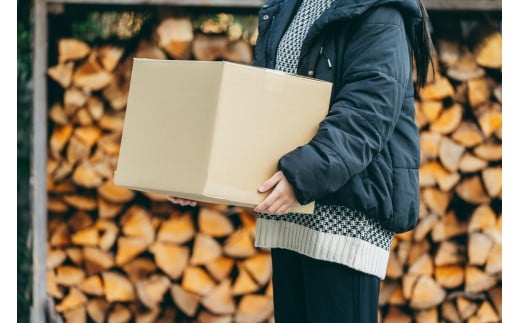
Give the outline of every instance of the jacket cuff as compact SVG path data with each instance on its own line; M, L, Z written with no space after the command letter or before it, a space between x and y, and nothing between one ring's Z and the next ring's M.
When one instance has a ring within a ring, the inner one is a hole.
M285 164L285 159L283 156L278 162L277 166L278 170L282 171L284 175L290 184L292 185L295 195L296 198L301 205L305 205L313 201L313 200L306 197L304 192L298 188L298 182L295 175Z

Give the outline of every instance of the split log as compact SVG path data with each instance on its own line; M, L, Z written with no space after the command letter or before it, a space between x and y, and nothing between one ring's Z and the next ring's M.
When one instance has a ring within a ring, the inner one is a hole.
M93 275L102 272L111 268L114 266L114 258L112 253L100 250L101 249L90 247L84 247L83 250L83 260L86 271L88 275Z
M51 67L47 68L47 75L51 77L55 81L60 84L62 88L67 88L71 85L72 81L72 77L74 70L74 62L64 62L66 63L61 63Z
M460 159L465 151L465 147L456 143L452 140L447 137L441 137L439 144L439 158L443 166L448 170L452 172L457 171Z
M197 317L197 322L204 323L232 323L233 319L232 315L215 315L207 311L203 310L202 310Z
M486 101L487 104L481 104L478 108L474 110L474 114L477 119L479 126L486 139L490 137L498 131L501 131L502 127L502 112L501 105L494 103L489 103Z
M47 294L48 294L52 297L58 299L62 299L64 296L64 292L62 286L59 286L56 277L55 271L51 269L46 271L46 288Z
M242 265L238 265L238 275L232 287L232 295L236 296L253 293L259 289L258 285L248 272Z
M502 272L502 245L498 243L495 243L491 249L490 249L487 260L486 259L485 272L488 274L498 274Z
M385 319L381 322L384 323L410 323L412 322L412 318L406 313L405 313L395 306L391 306L384 318Z
M63 63L69 61L74 61L79 60L85 57L89 54L91 50L90 46L86 43L82 41L75 38L62 38L58 40L58 62Z
M439 322L438 313L436 308L430 308L430 309L418 311L415 312L414 318L416 322L417 323L434 323Z
M103 298L94 298L90 300L89 300L86 306L86 309L89 316L93 321L97 323L101 323L105 322L105 321L109 307L110 307L110 303L108 302Z
M272 274L272 265L271 258L270 254L264 253L259 253L252 256L247 259L242 263L244 267L251 275L260 286L267 284Z
M490 252L493 245L493 241L489 237L484 234L477 232L471 232L468 237L468 256L469 264L473 265L477 265L477 266L485 264Z
M464 82L479 78L485 76L485 70L478 65L475 57L472 52L465 48L458 58L456 60L446 71L447 76L452 79L460 82Z
M386 276L391 279L398 279L402 277L403 273L403 267L399 260L398 259L395 253L391 253L388 262Z
M428 276L420 276L417 281L413 289L409 304L412 308L417 309L426 309L431 307L436 306L442 303L446 296L446 291L432 278Z
M84 279L79 286L80 290L86 294L89 295L99 296L103 296L104 294L104 290L103 283L101 279L98 275L94 275Z
M502 288L501 286L497 286L488 291L488 294L492 303L498 314L502 317Z
M442 241L439 246L435 254L434 261L435 266L441 266L461 264L463 263L465 259L463 253L460 246L456 243L452 241Z
M113 271L102 272L102 276L105 290L105 294L107 301L112 302L122 302L133 301L136 299L135 290L133 285L125 276L120 273Z
M147 249L148 243L144 240L140 238L136 237L130 237L120 236L117 241L117 252L115 258L115 262L117 266L122 266L124 265L142 253Z
M462 320L466 320L474 314L477 310L478 306L473 302L463 297L457 297L456 302L457 308L459 315L459 316Z
M422 198L428 208L434 213L441 216L445 214L452 197L452 192L444 192L435 188L425 188L422 192Z
M135 196L135 192L126 188L120 187L114 184L113 180L109 180L104 183L98 187L97 191L99 195L106 200L113 203L125 203L131 201Z
M481 179L479 175L475 175L464 179L456 186L455 191L460 198L469 203L476 204L489 203L490 199L485 190Z
M262 295L250 294L244 296L239 302L237 310L235 314L235 322L239 323L252 322L262 322L269 318L272 314L274 310L272 299Z
M451 134L451 138L460 144L468 148L473 147L480 144L484 142L484 135L480 129L479 126L474 123L467 121L462 121L457 129Z
M111 80L113 76L111 73L103 69L103 68L98 62L96 53L92 53L88 59L75 69L72 81L74 86L85 89L89 91L96 91L100 90L108 85Z
M74 165L79 162L87 159L90 155L90 148L86 145L76 137L72 136L69 140L66 153L66 157L69 164Z
M68 205L73 207L78 210L83 211L94 211L96 208L97 204L95 199L89 196L85 196L73 194L69 195L65 195L64 194L63 199Z
M132 205L123 215L121 219L121 225L122 231L126 236L131 237L139 238L147 245L151 244L155 239L155 230L152 223L151 216L150 212L146 209L137 205Z
M484 301L479 308L476 314L476 316L479 320L479 322L501 322L500 318L492 307L490 303L488 301Z
M105 70L111 73L117 66L124 53L124 48L110 45L103 45L96 50L98 59Z
M67 323L86 323L87 321L86 310L84 306L81 306L70 310L63 313L64 318Z
M444 216L441 219L433 228L431 235L433 241L438 242L450 239L467 233L467 224L458 220L456 216L454 211L451 210Z
M216 285L214 281L207 273L204 269L198 267L188 266L184 271L182 279L181 287L186 290L197 294L203 296L208 295L215 286Z
M157 266L152 259L142 257L138 257L125 264L122 268L131 282L135 284L140 281L146 280L149 277L157 270Z
M428 84L420 90L419 95L422 101L426 101L441 100L453 96L454 92L454 88L453 87L447 78L441 76L436 79L435 82Z
M465 281L464 288L465 292L470 293L476 293L488 290L495 286L496 282L496 278L493 276L487 274L481 270L476 267L472 266L467 266L465 270Z
M253 256L256 252L253 242L246 229L238 229L229 236L224 243L223 250L225 254L231 257L238 258L245 258Z
M61 312L65 312L82 306L86 304L88 300L88 299L78 288L74 287L72 288L71 288L68 294L63 299L56 307L56 311Z
M442 314L441 313L442 318L448 321L449 322L458 323L462 323L462 321L460 318L456 307L452 301L447 300L443 302L441 306L441 310Z
M73 132L73 126L70 124L63 126L55 126L50 137L49 146L52 154L58 159L62 150L68 142Z
M473 173L482 170L488 165L487 161L481 159L466 151L460 159L459 162L458 169L463 173Z
M94 188L98 187L103 183L103 179L95 169L90 162L85 160L80 163L74 170L72 175L72 179L75 184L87 188Z
M156 309L144 311L139 311L135 313L135 323L152 323L157 322L159 314L160 314L161 310L160 308L156 308Z
M170 286L170 280L165 276L156 274L145 280L138 281L135 285L136 291L139 301L149 309L153 309L158 308L163 300L165 294L168 290Z
M488 143L485 142L475 147L473 151L476 156L484 160L490 161L494 161L494 162L503 160L502 159L502 145L499 143L488 142Z
M464 111L462 105L458 104L459 103L455 103L449 107L444 109L439 117L435 121L430 124L430 130L439 133L446 135L451 133L455 131L462 121Z
M422 112L427 119L429 123L436 121L440 115L443 109L443 105L442 101L438 100L425 100L421 101L420 106ZM421 148L423 147L421 144Z
M74 87L70 87L65 90L63 101L64 107L64 111L68 117L72 117L78 109L82 107L87 103L89 95L82 90Z
M195 227L192 218L190 214L186 213L187 214L179 214L181 215L172 214L170 218L162 222L158 231L157 237L158 241L175 243L176 244L182 244L192 240L195 235Z
M205 267L212 277L217 281L221 281L230 275L230 274L233 269L235 262L232 258L225 257L221 257L213 261L206 264Z
M189 249L184 246L179 246L172 244L160 242L156 242L149 247L150 252L154 255L154 259L157 266L171 278L175 280L181 277L187 266L189 259Z
M120 303L116 303L110 312L108 316L108 318L107 323L126 323L130 321L132 317L132 313L131 312L127 307Z
M205 234L200 233L196 235L193 246L191 259L190 260L190 265L205 265L214 261L218 259L222 254L222 248L218 241L214 239L210 236Z
M191 58L191 44L194 38L192 22L188 17L170 17L163 20L158 26L156 30L158 40L158 44L171 58L185 60Z
M464 270L461 266L457 265L452 265L448 266L439 266L435 268L435 279L441 287L448 289L452 289L461 286L464 282Z
M477 63L481 66L489 68L500 69L502 68L502 37L500 31L485 25L482 25L475 28L470 36L472 45L476 58Z
M467 81L468 91L468 99L470 106L474 109L481 105L489 102L491 95L490 87L485 77L480 77L482 78L472 79Z
M52 248L53 249L47 250L46 259L46 269L53 269L63 264L67 257L66 252L61 249L55 248L56 249Z
M226 279L222 281L206 295L202 298L201 303L202 305L213 313L218 315L222 315L233 314L236 310L236 305L232 294L231 287L231 283L230 279Z
M207 235L218 238L225 237L231 234L234 230L234 225L226 215L218 211L208 208L204 207L199 210L198 217L198 227L201 233L207 234Z
M94 121L98 121L104 113L105 110L103 101L99 98L95 96L89 96L87 100L86 105L87 109L91 116Z
M60 285L69 287L74 286L78 286L84 279L86 275L84 269L77 267L68 265L64 265L56 268L56 282Z
M196 293L188 291L181 287L180 285L174 284L171 288L171 294L175 304L183 312L190 317L194 316L200 304L201 296Z
M101 250L106 251L110 250L115 243L119 233L119 229L115 223L111 221L99 219L96 223L96 227L99 231L100 235L98 241L98 245Z
M482 170L482 177L486 191L489 197L494 198L498 197L502 189L502 169L501 165L496 167L490 167Z

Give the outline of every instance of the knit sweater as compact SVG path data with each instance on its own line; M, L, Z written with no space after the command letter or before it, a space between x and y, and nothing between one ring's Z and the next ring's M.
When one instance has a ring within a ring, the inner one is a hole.
M256 227L255 246L265 248L282 248L291 250L317 259L339 263L355 269L385 279L393 233L383 228L379 222L359 212L340 205L323 205L316 203L314 215L294 213L278 216L258 212ZM303 0L291 23L288 27L278 46L275 69L296 74L301 45L311 25L331 4L333 0Z

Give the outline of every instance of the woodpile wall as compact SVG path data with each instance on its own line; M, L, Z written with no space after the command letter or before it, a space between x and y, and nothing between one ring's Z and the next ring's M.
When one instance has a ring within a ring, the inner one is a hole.
M154 33L141 38L133 48L111 43L93 44L77 38L61 37L54 43L56 55L48 66L49 89L60 94L49 103L48 189L47 289L58 314L67 322L273 322L270 252L254 247L255 217L251 210L225 205L200 204L197 208L175 207L162 196L133 191L115 186L112 180L118 155L133 58L214 60L221 59L248 64L252 61L256 32L230 15L223 14L195 25L191 16L163 16L152 29ZM422 163L420 169L421 203L420 219L416 230L395 236L386 279L381 283L380 322L501 322L501 191L501 32L487 21L473 27L467 35L436 39L435 76L416 97L416 121L420 130Z

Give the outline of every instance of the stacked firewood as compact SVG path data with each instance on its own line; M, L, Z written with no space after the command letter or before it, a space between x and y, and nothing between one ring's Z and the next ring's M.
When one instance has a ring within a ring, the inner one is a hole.
M416 98L416 122L420 130L421 156L420 176L421 198L420 217L417 227L412 231L397 235L394 241L386 279L382 284L380 303L383 310L383 322L415 322L419 323L436 322L501 322L502 239L501 226L502 167L501 56L501 33L489 24L481 24L472 30L466 42L444 39L436 39L437 53L428 85L419 92Z
M251 210L225 205L200 204L195 208L176 207L159 195L134 191L114 185L113 178L118 156L133 58L215 60L221 59L248 64L252 61L256 34L233 20L231 15L221 15L218 20L206 20L195 25L189 17L163 17L155 28L153 36L141 38L136 48L110 44L92 45L75 38L59 38L56 43L58 56L48 69L49 87L62 93L49 107L49 132L47 165L48 195L47 288L57 313L68 322L274 322L273 313L270 252L254 247L255 217ZM501 318L501 35L497 30L486 30L467 43L438 39L435 73L425 89L416 94L416 120L421 136L421 165L420 170L421 204L420 219L416 230L395 236L386 280L382 282L380 300L380 322L499 322Z

